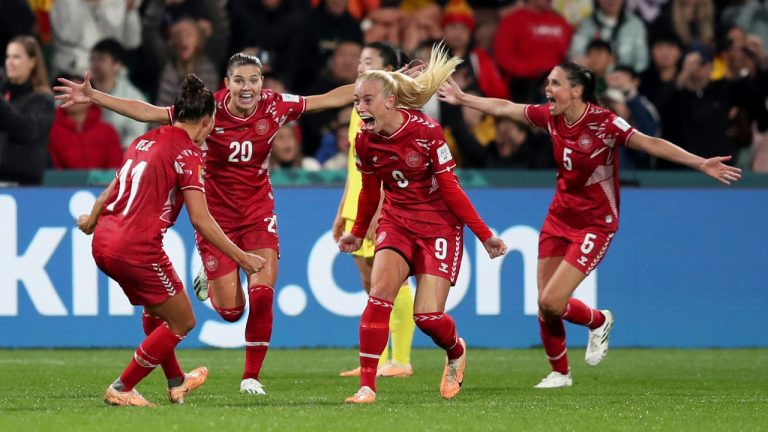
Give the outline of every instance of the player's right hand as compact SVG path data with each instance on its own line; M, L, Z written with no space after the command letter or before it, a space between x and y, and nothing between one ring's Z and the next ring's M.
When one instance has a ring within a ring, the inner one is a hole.
M83 79L83 83L79 84L64 78L58 78L58 81L64 85L54 86L53 90L58 93L54 99L63 101L62 108L65 108L74 104L83 103L88 103L92 102L93 88L90 81L89 72L85 72Z
M439 100L446 102L452 105L460 105L462 100L463 92L459 86L454 79L449 77L447 81L443 83L439 90L438 89Z
M504 241L500 238L496 236L492 236L484 242L484 246L490 257L492 259L502 256L506 253L507 247Z
M77 223L78 227L81 231L87 235L93 234L96 224L90 222L90 215L84 214L78 217Z
M257 255L245 252L242 261L239 265L247 274L257 273L262 270L266 263L265 259Z
M344 233L338 243L339 251L346 253L352 253L358 250L362 245L363 239L355 236L350 233Z

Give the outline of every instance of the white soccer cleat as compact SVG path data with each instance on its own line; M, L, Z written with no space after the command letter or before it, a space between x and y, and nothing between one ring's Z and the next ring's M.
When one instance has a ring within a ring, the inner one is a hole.
M370 404L376 402L376 394L370 387L366 386L362 386L355 394L345 399L345 403L356 404Z
M547 376L538 384L533 387L538 389L561 388L568 387L572 386L572 380L571 376L570 371L566 374L562 374L558 372L553 371Z
M585 361L588 366L596 366L606 357L609 344L609 335L614 323L614 315L608 310L601 310L605 317L605 322L598 328L590 330L585 356Z
M201 267L195 277L193 281L193 286L196 297L201 301L205 301L209 298L208 281L205 271L204 267Z
M262 384L257 380L252 378L242 379L240 386L240 391L243 393L257 395L265 395L266 393Z

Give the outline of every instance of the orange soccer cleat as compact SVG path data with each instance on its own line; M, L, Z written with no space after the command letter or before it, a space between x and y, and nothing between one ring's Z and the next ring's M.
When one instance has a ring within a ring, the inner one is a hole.
M344 371L340 373L339 372L339 376L344 377L359 377L361 373L361 369L358 365L358 367L351 370Z
M393 362L389 362L384 365L377 370L377 376L386 377L409 377L413 375L413 368L411 364L405 364L405 365Z
M451 399L457 395L460 391L462 386L467 355L467 349L465 341L461 338L459 338L459 343L461 343L464 348L464 353L459 358L452 360L446 360L446 364L442 378L440 388L440 394L445 399Z
M111 384L106 391L104 398L104 402L110 405L119 406L127 406L150 407L155 406L155 405L146 400L135 388L130 391L124 392L116 390Z
M184 382L180 385L176 387L172 387L168 389L168 396L170 401L175 404L183 404L187 394L200 387L206 382L208 374L208 370L205 366L201 366L186 374Z
M352 396L346 398L344 403L359 404L368 404L376 402L376 394L371 388L367 386L363 386Z

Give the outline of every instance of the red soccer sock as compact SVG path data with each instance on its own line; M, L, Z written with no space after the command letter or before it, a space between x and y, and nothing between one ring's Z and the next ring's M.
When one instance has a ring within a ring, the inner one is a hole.
M360 363L361 371L360 385L370 387L375 393L376 389L376 374L380 356L384 349L388 341L389 333L389 322L391 313L393 309L393 303L385 300L370 296L366 307L361 317L359 333L360 343Z
M563 319L575 324L585 326L591 329L595 329L603 324L605 320L605 316L598 310L591 308L581 301L574 298L569 298L565 311L562 316Z
M567 374L569 370L566 342L566 337L564 325L562 319L558 319L550 321L545 321L539 316L540 333L545 352L553 370L562 374Z
M173 353L175 348L184 336L180 336L173 333L164 322L153 331L141 344L137 349L129 364L119 378L124 387L122 391L130 391L146 376Z
M261 368L269 347L273 325L273 305L274 291L271 287L264 285L254 285L249 288L249 295L250 307L245 330L246 351L245 356L245 370L243 374L243 379L252 378L258 380Z
M169 357L162 362L161 366L167 379L169 380L177 378L181 378L183 382L184 374L174 350ZM153 331L164 323L164 321L158 317L151 315L144 311L142 318L143 327L145 335L149 336Z
M452 360L461 357L464 352L464 347L459 343L455 324L454 320L447 314L440 312L435 312L431 313L426 313L414 314L414 319L420 330L432 338L433 341L447 352L448 359Z

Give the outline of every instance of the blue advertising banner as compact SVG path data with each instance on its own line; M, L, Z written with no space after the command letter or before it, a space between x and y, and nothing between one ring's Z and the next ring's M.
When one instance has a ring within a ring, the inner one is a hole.
M722 189L624 190L620 230L601 264L576 292L576 296L600 308L611 308L617 318L611 346L692 347L735 347L768 346L768 264L768 190ZM134 347L143 339L139 309L130 306L118 285L99 272L90 254L90 238L76 230L76 216L89 211L99 191L90 189L8 189L0 191L0 340L0 347ZM342 192L335 188L277 188L276 197L282 256L276 290L273 347L356 346L358 318L366 302L352 258L338 253L329 230ZM467 192L486 221L510 246L506 257L491 261L471 233L467 233L460 277L446 305L457 322L460 334L476 347L527 347L539 344L536 316L536 268L538 232L553 193L550 189L474 189ZM195 301L191 289L198 325L183 343L184 347L242 347L245 321L226 323L207 304ZM188 217L182 212L177 225L167 232L165 249L188 287L200 266ZM569 325L569 342L574 345L585 344L586 330ZM429 339L417 334L416 345L431 346Z

